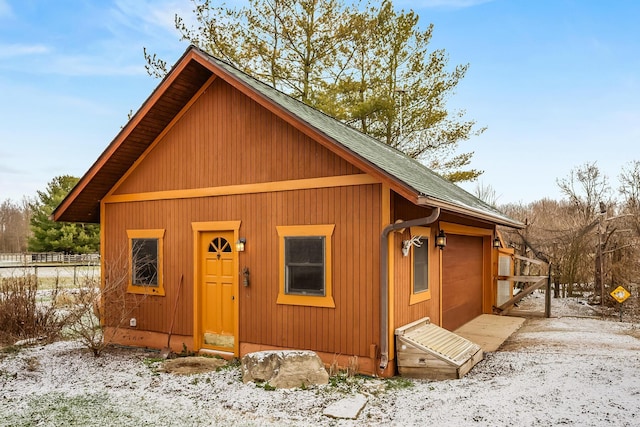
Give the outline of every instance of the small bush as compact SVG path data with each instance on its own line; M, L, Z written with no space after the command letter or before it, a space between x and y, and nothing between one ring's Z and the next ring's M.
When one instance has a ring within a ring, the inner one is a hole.
M68 332L71 337L78 340L96 356L100 355L109 342L104 339L103 333L103 329L99 315L99 307L101 294L98 280L90 278L85 278L78 291L75 299L75 303L72 307L73 321L68 324Z
M49 342L57 338L70 319L70 313L58 310L56 304L59 288L57 279L52 290L39 292L39 284L36 277L27 273L18 277L0 278L0 343L12 343L16 341L35 338Z
M69 323L69 335L76 339L97 357L112 343L119 330L127 324L135 311L148 295L137 295L127 293L127 284L129 279L128 260L126 252L122 252L112 263L102 265L105 278L101 285L100 278L89 276L81 278L79 288L75 296L75 302L73 308L74 316L73 321Z

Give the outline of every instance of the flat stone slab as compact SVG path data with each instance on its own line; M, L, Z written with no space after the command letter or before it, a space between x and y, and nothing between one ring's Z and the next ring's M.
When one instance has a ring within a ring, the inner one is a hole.
M208 372L216 370L216 369L226 365L227 363L224 359L203 357L199 356L195 356L191 357L182 357L165 361L158 371L161 372L171 373L183 375L187 375Z
M332 404L326 408L323 413L326 416L339 419L356 419L368 401L368 400L363 394L355 394L357 395L342 399Z

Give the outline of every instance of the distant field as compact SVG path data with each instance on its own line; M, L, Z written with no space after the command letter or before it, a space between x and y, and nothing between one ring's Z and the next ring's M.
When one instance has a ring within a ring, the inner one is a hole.
M97 281L100 279L100 266L96 265L88 266L84 265L80 266L68 265L40 265L36 266L0 266L0 278L17 277L27 275L35 275L38 279L42 288L48 288L54 286L57 280L59 286L64 287L75 287L84 283L88 280Z

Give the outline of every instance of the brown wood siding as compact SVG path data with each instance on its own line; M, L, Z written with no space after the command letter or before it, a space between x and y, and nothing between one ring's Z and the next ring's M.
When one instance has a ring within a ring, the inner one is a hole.
M447 246L443 252L442 271L442 305L443 327L450 330L454 330L481 314L483 306L483 237L448 234L447 239Z
M182 224L179 216L185 209L176 201L156 202L107 205L105 214L107 221L105 228L105 244L103 255L107 274L106 285L107 289L115 288L111 284L123 283L125 288L128 281L129 267L127 230L165 229L164 243L163 268L165 296L139 295L127 294L125 298L126 302L126 315L124 319L120 319L121 294L114 295L116 309L107 311L109 316L108 324L115 327L117 322L124 320L121 325L128 326L130 317L137 318L137 329L144 330L169 332L172 317L180 281L183 281L182 290L179 297L173 333L180 334L184 332L184 325L192 329L193 321L191 313L193 297L193 287L186 284L193 282L193 263L184 256L193 252L192 248L185 243L193 241L190 224Z
M411 257L404 257L401 252L402 240L410 239L410 229L405 230L402 234L396 232L394 246L395 280L394 317L394 327L400 327L424 317L429 317L432 323L439 324L439 255L439 249L435 248L434 242L432 237L435 233L436 225L431 225L430 247L429 258L429 285L431 292L431 299L429 300L410 305L410 298L413 291L411 279ZM393 199L394 222L398 220L410 220L425 217L431 215L431 209L418 206L397 195Z
M431 299L410 305L410 298L413 292L411 277L411 256L403 257L401 250L402 241L411 238L410 230L406 229L403 234L397 233L396 235L394 249L395 275L394 328L403 326L424 317L430 317L431 323L439 324L439 262L440 250L435 247L433 238L429 235L429 287L431 294Z
M429 216L431 212L431 209L425 208L414 204L400 196L394 194L393 201L394 209L393 207L394 216L392 217L393 221L401 220L405 221L419 218Z
M125 194L166 190L187 189L270 182L361 173L358 169L307 137L220 79L217 79L190 108L119 187L114 194Z
M369 356L370 344L379 344L379 250L381 185L358 186L175 200L106 204L105 255L107 261L117 257L127 245L126 229L165 229L164 256L165 297L149 296L140 300L140 306L130 314L138 319L138 329L168 333L180 275L184 278L183 289L179 297L173 334L191 335L193 331L193 241L191 222L241 220L240 235L246 238L246 251L239 254L239 270L246 266L250 271L250 287L239 286L239 340L244 342L293 348L311 349L331 353ZM277 225L335 224L333 239L333 293L336 309L276 304L279 272Z

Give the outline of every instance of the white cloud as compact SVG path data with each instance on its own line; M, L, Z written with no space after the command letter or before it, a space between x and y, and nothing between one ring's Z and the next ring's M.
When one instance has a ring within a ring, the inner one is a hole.
M120 58L115 55L95 55L91 53L71 55L60 54L52 49L42 45L0 45L0 59L15 58L20 57L20 61L6 61L1 65L0 69L20 70L35 74L53 74L71 76L121 76L142 75L146 74L142 60L136 62Z
M161 34L171 34L177 41L177 36L174 22L176 14L187 19L192 16L193 3L186 0L167 0L157 1L143 0L132 2L129 0L115 0L115 8L110 10L119 24L137 32L157 36L160 29Z
M27 44L0 44L0 58L9 58L18 56L31 55L37 55L49 53L50 49L46 46L41 44L35 44L31 45Z
M115 62L106 61L103 57L90 55L59 55L51 58L44 71L51 73L70 76L121 76L142 75L146 74L142 60L135 64L119 64Z
M182 51L183 47L174 25L174 17L177 12L180 16L191 17L193 5L189 0L139 0L134 2L127 0L115 0L106 7L97 5L93 9L93 13L86 19L95 20L95 31L87 36L82 45L70 49L65 45L47 46L43 44L0 44L0 59L20 57L20 61L5 61L0 64L0 69L11 70L24 70L36 74L53 74L71 76L125 76L146 75L141 47L146 46L153 52L157 52L162 56L166 56L174 51ZM0 0L0 10L7 1ZM106 35L102 29L107 29Z

